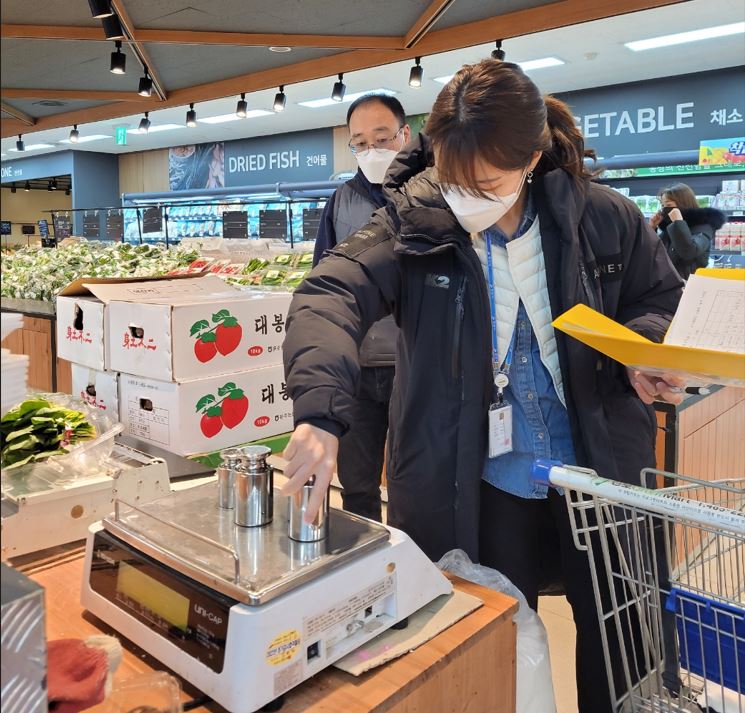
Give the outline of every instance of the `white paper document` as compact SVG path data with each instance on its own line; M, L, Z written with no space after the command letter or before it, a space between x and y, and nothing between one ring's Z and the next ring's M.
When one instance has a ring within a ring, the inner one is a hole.
M745 281L722 279L692 274L687 283L682 298L673 320L664 340L665 344L694 348L745 354Z

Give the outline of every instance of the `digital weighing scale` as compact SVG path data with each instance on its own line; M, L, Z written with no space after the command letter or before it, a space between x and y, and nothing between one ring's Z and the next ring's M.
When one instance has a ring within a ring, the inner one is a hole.
M137 506L118 501L114 514L91 526L88 538L82 596L83 606L232 713L250 713L266 705L438 597L453 590L449 581L404 533L342 511L330 509L328 538L319 542L299 543L289 539L284 497L275 492L275 517L268 526L251 528L234 525L234 511L218 508L216 484L208 483Z

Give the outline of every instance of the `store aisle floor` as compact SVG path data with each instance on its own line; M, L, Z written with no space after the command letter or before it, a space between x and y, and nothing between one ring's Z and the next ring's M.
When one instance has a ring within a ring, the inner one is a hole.
M571 607L564 596L552 596L539 598L539 614L546 628L548 636L557 713L577 713L577 696L575 678L575 655L576 629L573 621Z

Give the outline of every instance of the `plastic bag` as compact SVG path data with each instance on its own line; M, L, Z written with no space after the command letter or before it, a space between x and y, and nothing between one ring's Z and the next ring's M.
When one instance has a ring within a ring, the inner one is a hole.
M516 713L556 713L556 707L551 672L550 660L546 630L538 614L529 607L524 596L512 583L508 578L496 570L473 563L463 550L452 550L444 555L437 564L440 569L467 580L508 595L518 600L520 608L514 618L517 628Z
M12 497L26 494L33 480L33 491L44 489L41 484L58 485L90 477L106 471L110 466L108 459L113 449L115 436L123 431L123 425L110 415L97 408L92 408L83 402L63 393L34 393L28 395L27 399L40 398L45 399L58 406L83 412L86 416L86 420L94 426L97 434L95 438L71 445L67 454L51 456L43 461L20 466L11 470L4 469L2 476L2 492Z

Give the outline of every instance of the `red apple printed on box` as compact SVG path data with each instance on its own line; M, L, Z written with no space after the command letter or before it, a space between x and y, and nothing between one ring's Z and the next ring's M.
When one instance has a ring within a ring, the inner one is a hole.
M212 315L212 324L206 320L200 320L191 325L190 336L197 338L194 347L195 356L200 362L205 363L209 361L219 353L226 356L236 350L241 341L243 331L238 321L227 309L223 309Z
M202 413L200 425L202 432L207 439L218 435L224 426L231 429L240 424L246 416L249 406L249 402L243 390L238 388L235 383L229 382L218 388L218 397L208 394L199 399L196 405L196 413Z

